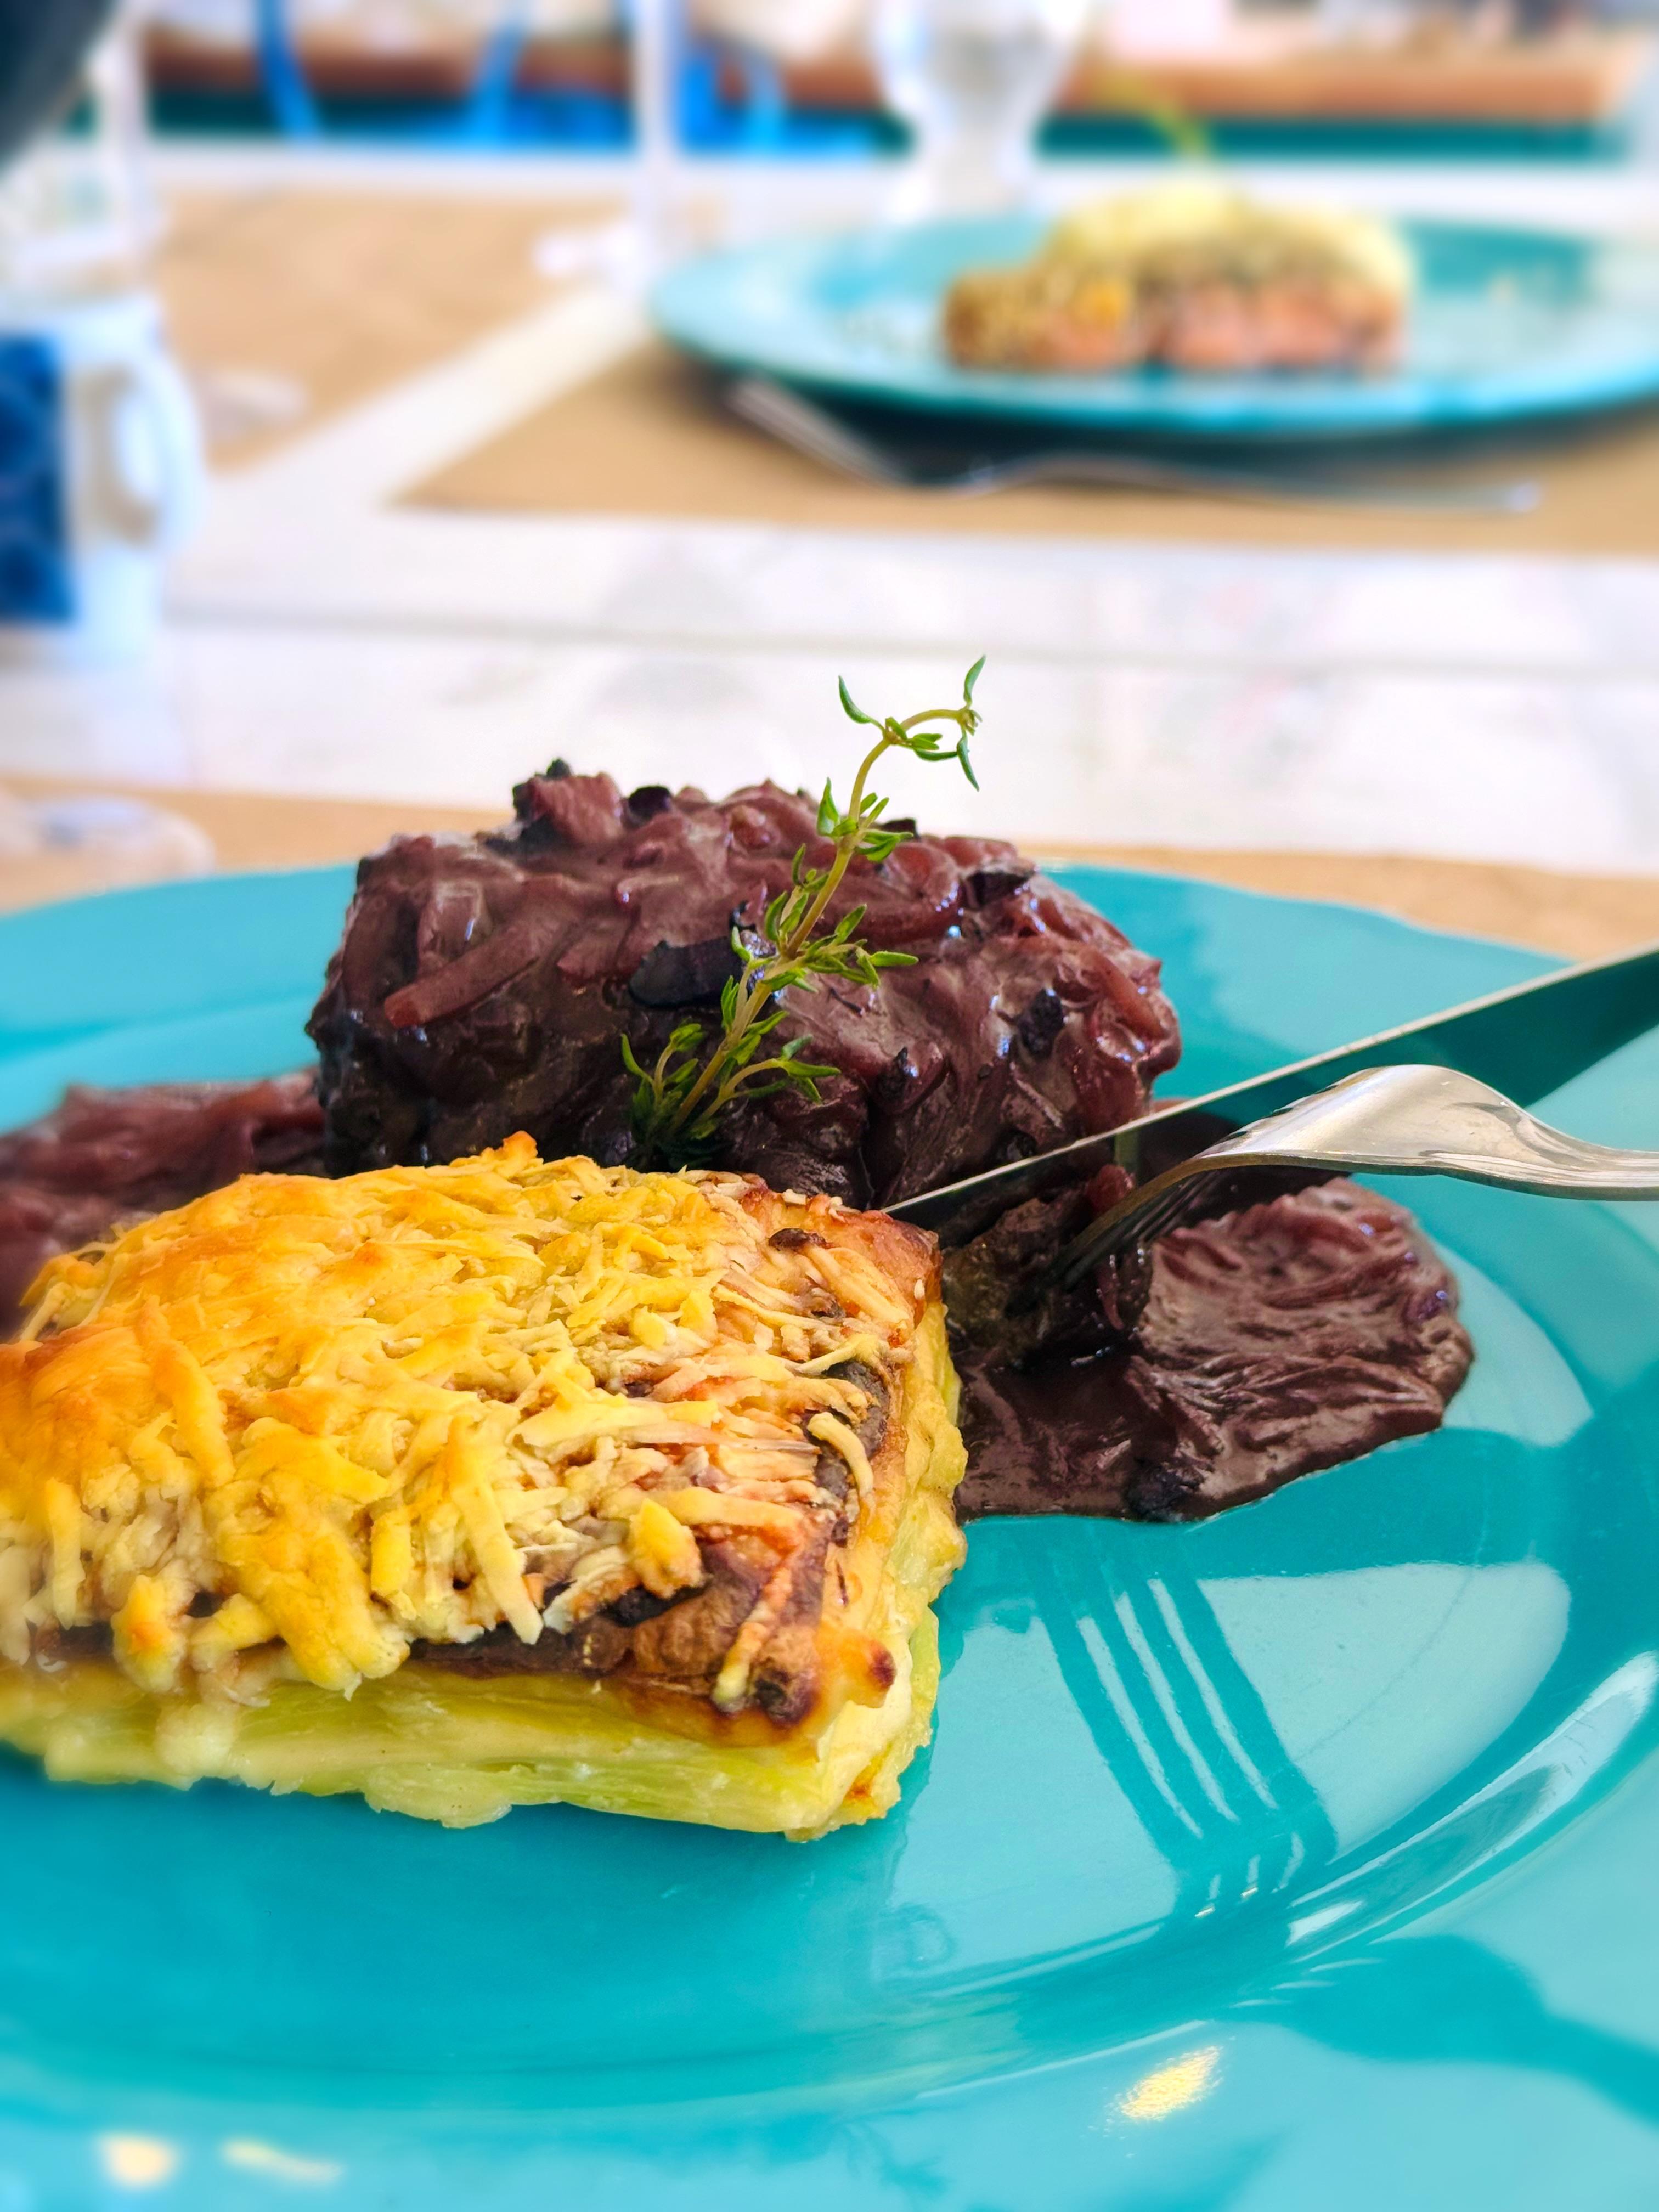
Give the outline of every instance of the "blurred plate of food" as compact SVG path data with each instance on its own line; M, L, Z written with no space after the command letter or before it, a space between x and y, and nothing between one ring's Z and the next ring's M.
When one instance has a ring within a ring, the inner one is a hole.
M1647 242L1504 226L1418 220L1392 225L1342 210L1257 203L1221 185L1197 179L1083 208L1051 227L1023 214L786 240L701 258L670 273L654 295L655 317L669 339L721 367L758 372L837 398L939 413L1179 439L1371 438L1572 416L1645 401L1659 394L1659 248Z

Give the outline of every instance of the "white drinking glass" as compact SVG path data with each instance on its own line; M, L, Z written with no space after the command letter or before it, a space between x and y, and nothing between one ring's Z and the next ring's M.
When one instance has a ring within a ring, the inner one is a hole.
M1033 134L1064 79L1091 14L1091 0L878 0L872 42L885 98L915 133L915 150L901 186L894 212L904 216L983 212L1020 206L1030 198L1035 179Z

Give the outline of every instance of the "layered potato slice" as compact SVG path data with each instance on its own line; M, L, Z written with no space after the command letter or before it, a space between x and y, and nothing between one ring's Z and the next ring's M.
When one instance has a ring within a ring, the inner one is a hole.
M255 1175L42 1272L22 1338L0 1348L0 1735L67 1779L238 1780L283 1791L359 1792L374 1805L461 1826L551 1801L801 1837L885 1812L930 1724L939 1666L931 1602L963 1555L950 1500L963 1466L933 1240L890 1219L719 1172L643 1175L580 1158L544 1163L522 1135L453 1166L383 1170L339 1181Z

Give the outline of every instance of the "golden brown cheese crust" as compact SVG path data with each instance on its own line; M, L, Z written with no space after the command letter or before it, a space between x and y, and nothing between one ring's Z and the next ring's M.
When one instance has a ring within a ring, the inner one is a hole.
M577 1160L543 1164L524 1138L452 1168L389 1170L337 1182L254 1176L130 1232L106 1250L53 1262L34 1287L29 1340L0 1347L0 1657L25 1667L60 1638L106 1633L121 1672L152 1695L251 1706L296 1677L337 1692L387 1676L513 1651L521 1665L590 1676L653 1726L726 1744L811 1738L848 1705L881 1706L895 1683L894 1642L881 1597L890 1551L914 1498L917 1459L901 1413L920 1328L939 1329L938 1259L931 1237L892 1221L726 1175L643 1176Z

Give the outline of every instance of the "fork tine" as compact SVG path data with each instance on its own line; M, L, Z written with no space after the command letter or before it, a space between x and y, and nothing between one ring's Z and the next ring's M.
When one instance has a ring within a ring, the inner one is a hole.
M1173 1187L1142 1214L1128 1217L1119 1232L1126 1243L1143 1242L1163 1236L1188 1222L1198 1209L1204 1194L1205 1180L1194 1177Z
M1126 1202L1122 1213L1109 1212L1078 1235L1061 1254L1054 1267L1055 1279L1067 1285L1138 1243L1150 1243L1186 1221L1198 1200L1203 1179L1195 1177L1181 1182L1139 1205Z
M1444 1176L1534 1194L1592 1200L1659 1199L1659 1152L1598 1145L1549 1127L1492 1086L1437 1063L1388 1063L1352 1073L1246 1127L1145 1186L1065 1246L1038 1278L1033 1291L1074 1283L1089 1269L1136 1242L1146 1245L1198 1214L1229 1211L1239 1204L1239 1177L1291 1175L1303 1185L1335 1175L1372 1172Z

